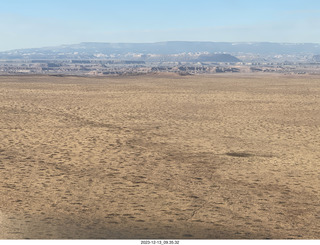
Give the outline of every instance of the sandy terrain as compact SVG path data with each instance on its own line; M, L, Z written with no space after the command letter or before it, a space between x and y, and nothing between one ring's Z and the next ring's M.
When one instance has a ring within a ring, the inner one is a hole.
M37 239L117 238L192 239L198 238L213 239L227 238L246 239L320 239L320 77L310 76L231 76L172 76L156 75L109 78L53 77L45 76L0 76L0 239L30 238Z

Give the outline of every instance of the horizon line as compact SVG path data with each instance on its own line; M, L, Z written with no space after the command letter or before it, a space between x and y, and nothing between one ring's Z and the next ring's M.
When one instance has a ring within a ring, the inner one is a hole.
M172 40L170 41L165 41L145 42L114 42L94 41L85 41L77 43L63 44L52 45L36 47L24 48L18 48L0 51L0 53L19 50L30 49L37 49L48 48L66 46L76 45L89 43L110 44L147 44L168 43L180 42L189 43L224 43L245 44L265 43L280 44L298 45L305 44L316 44L320 45L320 42L284 42L264 41L186 41L176 40Z

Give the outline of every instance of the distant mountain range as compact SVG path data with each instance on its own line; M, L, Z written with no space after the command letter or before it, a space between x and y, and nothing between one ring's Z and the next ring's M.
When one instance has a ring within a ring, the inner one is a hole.
M238 57L249 54L265 56L280 55L291 55L295 56L300 55L320 55L320 44L312 43L282 43L260 42L249 43L213 42L196 42L174 41L168 42L146 43L109 43L87 42L71 45L64 45L53 47L22 49L0 52L0 59L4 60L21 59L113 59L142 60L157 60L179 60L179 56L183 60L215 61L228 62L235 62L240 61Z

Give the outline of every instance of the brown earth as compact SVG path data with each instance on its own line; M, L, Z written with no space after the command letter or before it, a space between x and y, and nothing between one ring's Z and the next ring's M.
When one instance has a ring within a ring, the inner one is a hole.
M283 75L251 76L246 75L178 76L153 75L128 77L98 78L35 76L0 76L0 239L69 239L87 238L190 239L266 239L320 239L320 85L320 78L315 76L287 76Z

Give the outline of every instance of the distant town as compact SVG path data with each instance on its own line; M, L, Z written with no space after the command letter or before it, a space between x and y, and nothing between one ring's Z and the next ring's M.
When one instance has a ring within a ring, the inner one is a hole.
M76 45L67 45L56 47L33 49L24 49L0 52L0 75L34 74L53 75L105 76L129 75L146 74L164 72L176 73L182 75L210 74L221 73L272 73L295 74L320 74L320 44L288 44L266 43L219 43L185 42L166 42L165 43L139 44L84 43Z

